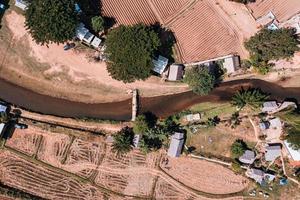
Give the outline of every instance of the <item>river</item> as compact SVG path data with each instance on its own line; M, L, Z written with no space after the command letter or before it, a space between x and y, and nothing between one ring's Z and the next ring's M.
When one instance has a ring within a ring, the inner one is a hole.
M39 113L53 115L63 117L77 117L75 118L85 117L115 120L129 120L131 117L131 99L119 102L105 103L89 104L71 101L40 94L20 86L15 85L0 78L0 98L5 101L27 110ZM178 94L155 97L140 98L140 111L141 113L149 111L155 114L159 117L165 117L188 108L195 104L203 102L216 102L229 101L234 93L242 86L249 86L261 88L265 92L270 93L272 99L283 100L289 97L300 101L300 88L284 88L277 84L255 79L246 79L223 83L212 91L209 95L203 96L196 95L191 92L187 92Z

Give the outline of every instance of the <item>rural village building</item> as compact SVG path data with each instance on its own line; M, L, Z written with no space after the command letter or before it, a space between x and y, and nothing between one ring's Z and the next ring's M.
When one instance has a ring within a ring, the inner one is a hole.
M26 9L28 5L28 3L23 0L15 0L15 6L23 10L27 10Z
M191 122L193 122L201 120L201 114L200 113L196 113L194 114L189 114L185 116L186 121Z
M82 41L87 44L93 46L95 48L99 48L102 40L91 33L90 32L85 26L83 23L80 23L77 28L76 31L76 37L81 41Z
M262 108L262 112L268 113L276 111L279 107L279 106L276 101L266 101L268 102L264 102Z
M160 55L159 56L157 59L152 59L152 61L154 65L153 71L161 75L165 70L168 64L168 59Z
M281 155L281 145L277 144L275 145L271 145L266 147L265 160L271 162L272 162Z
M170 81L174 81L181 80L183 77L184 72L183 69L184 71L184 66L182 65L176 64L172 64L169 68L168 80Z
M275 178L276 177L272 174L267 173L259 169L251 168L246 171L246 176L248 176L248 177L253 179L258 183L261 185L263 185L267 183L272 182Z
M268 29L273 30L283 27L291 27L296 29L296 34L300 34L300 1L298 0L257 0L253 3L251 3L247 4L248 9L252 12L252 14L256 20L256 22L262 26L267 26Z
M255 152L248 150L246 150L244 154L239 158L239 161L245 164L252 164L255 160Z
M182 151L182 150L184 143L184 133L174 132L176 133L171 136L171 140L170 145L168 151L168 156L173 157L179 157Z

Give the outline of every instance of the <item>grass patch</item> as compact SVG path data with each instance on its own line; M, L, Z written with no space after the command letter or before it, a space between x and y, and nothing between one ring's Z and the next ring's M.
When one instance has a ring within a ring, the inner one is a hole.
M195 105L190 108L191 112L195 113L198 112L205 114L203 115L204 119L211 118L215 116L229 116L233 113L236 112L236 108L229 103L201 103Z

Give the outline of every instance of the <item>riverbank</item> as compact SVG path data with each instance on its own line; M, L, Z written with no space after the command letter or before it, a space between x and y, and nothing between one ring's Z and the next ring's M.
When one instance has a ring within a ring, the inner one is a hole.
M15 85L0 78L0 99L27 110L43 114L52 115L61 117L82 118L95 118L109 120L129 121L131 118L131 99L118 102L91 104L83 103L62 99L40 94L26 88ZM191 91L178 94L153 97L142 97L140 100L140 113L148 112L149 111L162 118L172 115L188 108L198 103L209 102L223 102L230 101L234 93L242 87L257 87L270 94L271 99L282 100L290 98L300 101L300 87L282 87L279 85L261 80L253 79L246 79L244 80L237 80L224 83L214 89L209 95L203 96L199 96L192 93Z

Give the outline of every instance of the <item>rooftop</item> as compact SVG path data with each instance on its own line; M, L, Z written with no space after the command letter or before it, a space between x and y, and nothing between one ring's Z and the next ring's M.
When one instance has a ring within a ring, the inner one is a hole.
M266 149L265 157L266 161L271 161L271 162L273 161L281 155L281 146L279 145L273 145L271 146L267 146Z
M275 15L276 19L280 21L281 22L285 21L289 19L295 15L300 12L300 1L298 0L256 0L256 2L254 3L250 3L248 4L248 8L252 11L253 16L257 19L263 16L268 14L270 11Z
M239 158L239 162L240 161L243 163L248 164L252 164L254 162L255 158L255 153L253 152L254 151L246 150L244 154Z
M168 156L173 157L179 157L181 153L183 147L184 141L184 135L185 134L181 133L176 132L175 134L171 136L171 140L170 145L168 151Z

